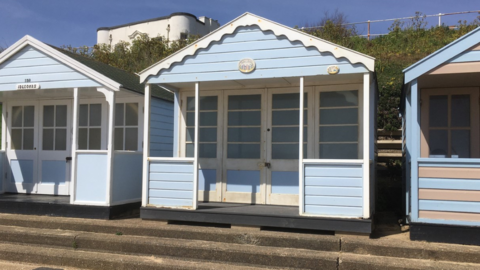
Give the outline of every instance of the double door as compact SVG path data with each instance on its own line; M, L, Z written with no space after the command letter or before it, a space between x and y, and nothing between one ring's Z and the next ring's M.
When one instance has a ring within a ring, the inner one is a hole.
M298 205L299 184L298 169L299 139L299 96L298 89L260 89L254 90L211 92L202 92L200 103L200 135L199 156L201 182L199 196L200 200L260 204ZM187 108L187 121L186 152L187 156L193 156L192 145L188 146L188 140L192 141L192 136L188 135L194 132L187 122L193 123L189 116L194 108ZM207 182L210 177L210 185L209 192L202 190L202 186ZM308 136L304 129L304 150L306 148ZM191 104L193 97L188 98L187 104ZM306 104L303 113L307 116ZM306 130L307 118L303 124Z
M71 144L71 101L63 100L59 101L43 101L15 103L8 103L7 128L7 156L10 169L7 174L7 192L36 194L59 195L69 195Z

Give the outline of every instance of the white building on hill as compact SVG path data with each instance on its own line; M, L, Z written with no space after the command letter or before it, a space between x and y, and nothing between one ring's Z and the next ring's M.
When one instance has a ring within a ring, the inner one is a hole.
M166 16L109 27L101 27L97 29L97 44L109 44L113 46L119 42L122 41L130 42L139 35L146 34L150 37L161 37L171 40L186 39L190 35L205 35L221 26L218 21L204 16L198 18L192 14L180 12L181 13L173 13L167 16Z

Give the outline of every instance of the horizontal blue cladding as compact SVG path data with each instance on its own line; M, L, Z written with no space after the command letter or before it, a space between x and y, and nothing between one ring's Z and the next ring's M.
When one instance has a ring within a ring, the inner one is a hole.
M151 100L150 128L151 135L150 138L150 157L173 157L173 132L173 103L159 99L153 98Z
M333 177L305 177L305 185L308 186L319 186L340 187L362 187L363 183L362 178L355 178Z
M217 172L216 169L200 169L199 172L199 182L198 189L201 191L215 191L216 189L216 176Z
M453 63L472 62L476 62L480 61L480 51L467 51L451 59L448 63Z
M143 155L140 153L136 154L126 153L114 153L113 169L112 196L113 203L117 202L137 200L141 201L142 189L142 167Z
M178 173L180 172L155 173L151 172L150 175L150 180L155 181L168 181L189 182L193 181L193 173Z
M418 159L419 167L450 167L455 168L453 167L466 168L480 168L480 159L476 158L424 158L420 158Z
M336 166L328 165L305 165L305 177L313 176L316 177L342 177L340 178L347 177L362 177L363 173L362 164L356 166L346 165L344 166L340 165Z
M480 202L474 202L452 201L428 200L419 200L419 210L440 211L456 212L475 213L480 213Z
M193 190L193 181L188 182L170 181L150 181L149 189L153 189L174 190L178 190L189 191ZM193 175L192 178L193 180Z
M33 164L33 160L11 160L10 162L11 174L12 174L11 181L12 183L16 183L18 184L22 183L29 184L33 184L34 180L33 171L34 171Z
M149 202L149 204L158 206L177 207L192 207L193 203L192 204L192 200L184 199L161 198L160 198L150 197Z
M108 158L106 154L77 154L76 185L76 190L75 188L76 195L75 197L76 201L97 202L105 203L106 201L107 168Z
M353 207L331 206L327 206L309 205L305 205L305 213L310 214L314 214L332 216L358 217L362 216L362 208L360 207Z
M329 216L361 217L363 214L363 164L323 164L304 164L304 192L305 196L304 201L304 210L306 214Z
M181 199L187 199L191 200L193 197L193 191L189 191L169 190L161 190L151 189L148 195L152 198L162 198Z
M277 171L271 171L271 183L272 193L277 194L294 194L299 195L299 172Z
M239 192L256 193L260 192L260 171L251 171L231 170L227 170L227 191L232 192Z
M314 205L335 206L346 206L353 207L351 206L360 207L362 206L362 197L348 197L328 196L305 196L305 205Z
M419 188L434 189L439 189L460 190L480 190L480 180L466 179L451 179L429 178L419 178Z
M63 64L55 59L37 50L31 46L27 46L15 54L6 61L0 65L0 91L9 91L16 90L16 84L25 83L25 78L30 78L32 83L39 83L42 89L53 88L82 87L97 87L101 85L88 77Z
M362 197L363 195L362 193L363 191L361 187L340 187L338 186L334 187L318 186L308 186L305 190L305 195L330 196L335 196L356 197Z
M433 219L419 218L418 217L417 222L422 223L441 224L453 225L468 226L480 226L480 222L476 221L465 221L451 220Z
M193 182L194 178L193 171L193 164L184 162L150 162L149 171L149 188L148 195L150 204L158 206L177 207L192 206L193 195Z
M328 75L327 67L331 65L339 66L340 74L359 73L369 72L363 64L352 64L345 58L336 58L330 53L326 52L322 53L313 47L307 48L301 41L290 41L284 36L276 37L272 31L263 31L257 26L250 27L240 27L232 34L226 35L219 41L212 42L207 48L197 50L196 55L186 56L182 62L175 63L167 70L162 70L158 75L149 77L149 83L163 83L203 81L235 80L265 78L288 77L322 75ZM238 61L244 58L253 58L256 63L256 68L253 72L245 74L238 71Z

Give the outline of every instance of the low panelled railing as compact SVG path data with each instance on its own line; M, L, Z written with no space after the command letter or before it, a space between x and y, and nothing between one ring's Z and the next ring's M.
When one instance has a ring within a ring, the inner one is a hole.
M312 160L305 159L303 162L303 184L301 192L303 195L303 214L315 216L342 217L357 218L363 217L363 160Z
M107 170L109 161L108 158L108 151L104 150L78 150L74 152L76 165L75 184L75 188L74 203L78 204L107 205Z
M411 221L414 222L431 223L453 225L469 225L480 226L480 159L424 158L418 158L418 179L411 179L416 182L412 187L417 187L412 192L412 211L418 212L418 218Z
M147 205L151 206L173 208L183 208L192 209L195 207L196 195L195 197L196 191L194 177L194 158L157 158L151 157L147 159L149 163L148 178L148 201Z
M138 151L114 151L113 160L112 195L111 193L112 200L112 204L116 204L140 201L142 196L142 165L143 153Z

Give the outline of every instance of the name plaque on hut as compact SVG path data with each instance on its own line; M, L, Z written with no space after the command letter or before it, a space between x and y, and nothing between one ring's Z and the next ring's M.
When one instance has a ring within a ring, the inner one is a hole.
M238 64L238 68L240 72L245 73L249 73L253 71L255 69L256 65L254 60L250 58L247 58L240 60Z

